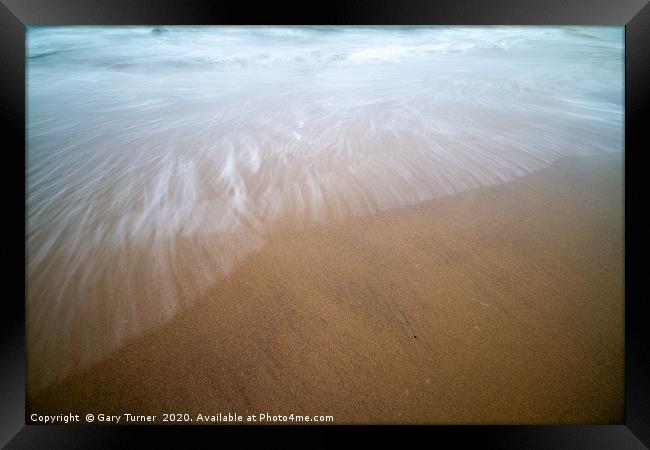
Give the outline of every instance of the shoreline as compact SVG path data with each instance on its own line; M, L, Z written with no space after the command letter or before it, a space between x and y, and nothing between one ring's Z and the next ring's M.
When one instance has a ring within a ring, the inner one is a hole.
M27 399L27 424L31 413L96 412L119 414L204 413L334 415L334 423L622 423L624 416L623 182L622 153L563 159L547 168L501 185L476 189L401 208L292 231L279 227L267 236L267 244L243 260L204 297L163 326L132 340L109 358L48 388L42 395Z

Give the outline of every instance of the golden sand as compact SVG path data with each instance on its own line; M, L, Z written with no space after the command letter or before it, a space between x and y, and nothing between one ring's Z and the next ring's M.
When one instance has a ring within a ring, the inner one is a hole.
M624 415L623 180L622 154L563 159L550 167L499 186L478 189L369 216L310 226L298 231L278 226L268 237L268 244L244 259L200 301L180 313L171 322L127 343L120 351L91 368L28 398L27 413L152 414L161 422L163 413L241 414L332 415L335 423L623 423Z

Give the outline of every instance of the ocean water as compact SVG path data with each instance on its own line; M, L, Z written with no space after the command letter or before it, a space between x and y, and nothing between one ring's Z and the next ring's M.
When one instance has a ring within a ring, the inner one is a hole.
M27 247L28 269L27 306L28 384L33 391L104 358L131 338L168 321L181 308L192 303L240 260L265 244L265 234L279 222L298 228L413 204L470 189L502 183L549 166L562 157L624 151L624 27L31 27L27 33Z

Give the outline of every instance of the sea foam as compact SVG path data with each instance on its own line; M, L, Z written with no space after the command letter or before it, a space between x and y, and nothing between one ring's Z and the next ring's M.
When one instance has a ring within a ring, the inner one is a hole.
M28 383L33 391L102 359L130 339L164 322L211 287L242 258L264 245L266 231L280 221L299 226L370 214L474 188L502 183L546 167L561 157L623 151L623 27L37 27L28 29L27 66L28 119L27 226L28 289L27 293Z

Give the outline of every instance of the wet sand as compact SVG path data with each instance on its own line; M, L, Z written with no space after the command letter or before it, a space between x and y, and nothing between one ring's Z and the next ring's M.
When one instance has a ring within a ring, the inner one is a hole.
M565 158L550 167L502 185L473 190L364 217L305 227L299 231L279 225L267 236L267 244L245 258L203 298L177 315L171 322L127 343L121 350L96 365L28 398L27 415L64 413L153 414L161 421L163 413L204 413L333 415L336 423L622 423L624 419L623 174L621 154Z

